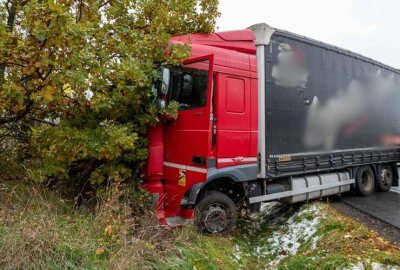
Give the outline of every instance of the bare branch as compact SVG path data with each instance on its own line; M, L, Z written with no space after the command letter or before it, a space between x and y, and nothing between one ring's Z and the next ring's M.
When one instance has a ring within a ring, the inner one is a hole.
M56 123L42 119L32 118L34 117L29 117L28 119L33 121L42 123L47 124L53 126L58 126Z
M108 0L109 1L105 1L99 5L99 9L100 9L110 3L110 1Z

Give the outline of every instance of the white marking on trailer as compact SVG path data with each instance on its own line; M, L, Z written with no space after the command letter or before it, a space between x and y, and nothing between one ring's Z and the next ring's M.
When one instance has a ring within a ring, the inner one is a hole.
M237 157L233 158L220 158L217 160L219 163L223 163L238 162L256 162L257 160L257 158L255 157Z
M271 158L276 158L290 156L295 156L314 155L322 155L335 153L346 152L365 151L373 151L390 150L399 149L400 151L400 147L396 146L390 147L384 146L382 147L378 147L360 148L350 149L334 150L328 151L308 152L295 153L281 154L272 154L268 156Z
M208 171L208 170L204 168L200 168L192 166L191 166L180 164L169 162L164 162L164 166L180 169L185 170L197 172L202 173L207 173Z

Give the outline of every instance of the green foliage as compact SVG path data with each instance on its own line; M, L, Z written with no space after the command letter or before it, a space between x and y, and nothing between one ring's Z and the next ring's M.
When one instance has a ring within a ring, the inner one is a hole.
M115 1L97 0L78 1L68 0L0 0L0 132L10 134L6 139L0 138L2 146L7 146L10 138L19 142L17 146L21 162L28 171L31 178L40 181L53 177L64 179L71 177L71 168L80 178L90 178L92 183L102 183L105 179L118 180L133 177L141 163L147 156L145 135L148 126L157 124L159 120L151 84L158 75L160 63L179 64L191 53L187 45L172 45L167 42L172 35L213 31L218 12L218 0L174 0L170 1L128 0ZM176 104L171 104L165 112L176 118Z

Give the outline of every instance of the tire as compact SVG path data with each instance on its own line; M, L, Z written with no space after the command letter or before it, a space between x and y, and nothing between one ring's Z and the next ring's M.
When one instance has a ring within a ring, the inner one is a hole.
M384 192L388 192L392 186L394 179L394 177L392 169L390 165L383 165L379 173L377 181L377 187L378 191Z
M355 180L356 188L357 191L360 195L365 196L372 194L375 188L375 180L374 173L371 167L369 166L363 166L358 169L357 175Z
M229 197L222 193L217 191L209 191L206 195L198 204L195 209L195 222L197 227L201 233L210 234L217 234L228 233L232 231L236 224L237 218L237 211L236 207L234 203Z

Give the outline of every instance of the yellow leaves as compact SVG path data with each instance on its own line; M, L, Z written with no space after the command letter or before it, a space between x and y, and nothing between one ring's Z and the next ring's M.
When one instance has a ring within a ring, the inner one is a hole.
M64 93L68 96L68 97L73 98L74 94L74 93L69 83L65 83L62 88Z
M106 149L103 149L100 153L101 155L107 159L110 159L111 155L108 149L104 148Z
M63 13L64 12L62 6L55 1L49 1L49 5L50 9L53 14L54 15L58 15Z
M145 247L151 250L155 250L156 247L151 243L149 242L145 242Z
M97 170L93 172L90 177L90 182L93 184L99 184L103 183L105 179L101 172L100 172Z
M211 4L216 0L144 1L132 1L126 0L106 2L101 14L98 9L98 1L83 1L83 6L79 6L76 1L29 1L16 15L14 30L11 34L0 28L0 62L8 61L6 81L1 85L0 108L3 113L12 116L30 106L29 117L39 120L33 124L32 140L29 148L36 151L33 156L38 158L29 164L35 171L38 179L44 179L50 175L67 179L70 165L84 161L95 167L90 177L91 184L102 184L107 178L116 181L130 178L135 168L127 167L128 163L145 160L148 154L144 139L147 127L156 122L157 112L151 89L152 80L158 71L157 63L180 63L191 53L188 46L168 46L168 40L171 35L181 34L208 29L212 26L214 11ZM172 102L167 112L174 117L178 108ZM212 12L209 16L198 18L206 9ZM90 98L85 97L86 91L91 91ZM46 126L46 131L34 129ZM165 53L165 48L169 48L170 54ZM98 165L91 161L102 161ZM202 3L201 10L196 8ZM85 9L79 13L79 7Z
M40 91L40 95L43 99L46 104L52 100L53 100L53 96L55 91L55 87L51 85L47 85Z
M95 252L97 256L100 256L104 254L106 250L105 249L104 247L100 247L98 248L97 248Z
M111 237L113 234L113 226L111 225L107 225L107 226L104 231L105 235Z
M35 67L33 66L26 66L22 68L22 72L23 74L28 76L32 75L35 71Z
M39 92L31 94L31 98L32 100L41 101L46 104L55 100L59 100L60 98L59 88L55 85L51 84L46 84ZM74 97L74 92L68 83L66 83L62 86L62 90L65 96L72 98Z
M18 47L22 47L24 45L24 41L20 39L17 39L17 45Z
M19 95L23 93L23 89L20 85L15 83L11 83L9 86L9 90L15 92L13 93L17 93Z

